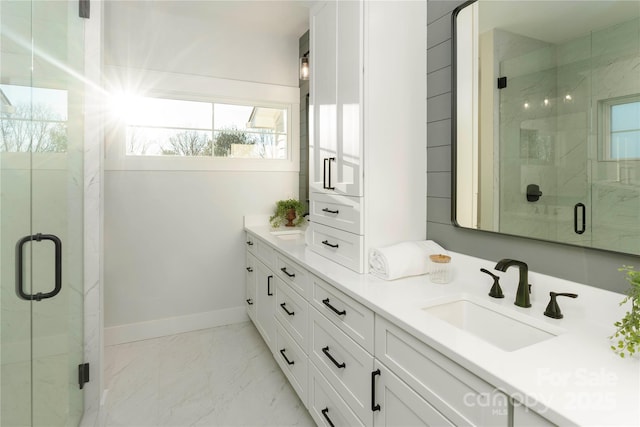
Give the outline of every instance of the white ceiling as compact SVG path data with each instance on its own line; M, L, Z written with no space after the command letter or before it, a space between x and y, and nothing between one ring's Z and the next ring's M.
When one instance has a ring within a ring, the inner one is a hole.
M231 22L238 30L252 33L288 37L299 37L309 29L309 13L310 1L304 0L166 0L150 0L170 13L189 18L206 19L211 26L228 26ZM140 2L150 4L148 0Z
M481 33L490 29L496 28L551 43L558 44L589 34L590 30L595 30L604 28L640 17L640 0L624 0L620 1L606 0L503 0L480 0L480 7L479 20Z

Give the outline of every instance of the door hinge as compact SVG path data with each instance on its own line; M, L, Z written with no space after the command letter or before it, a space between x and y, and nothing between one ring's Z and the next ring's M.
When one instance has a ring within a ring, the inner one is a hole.
M90 0L79 0L79 17L89 19L90 17Z
M83 389L84 385L90 381L90 364L88 363L78 364L78 377L79 389Z
M502 89L507 87L507 77L498 77L497 82L497 87L498 89Z

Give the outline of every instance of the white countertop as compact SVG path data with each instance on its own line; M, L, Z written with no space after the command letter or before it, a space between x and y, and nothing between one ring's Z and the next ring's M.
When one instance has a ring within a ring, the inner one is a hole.
M428 275L385 281L369 274L360 275L311 251L306 247L303 235L285 240L272 235L269 227L245 222L245 228L294 260L302 264L310 271L415 336L486 381L558 425L640 426L640 358L623 359L610 350L609 336L616 330L612 323L621 319L626 310L619 305L624 295L529 271L529 281L532 285L530 309L514 306L519 270L513 267L504 273L494 271L496 260L490 261L452 252L453 281L448 284L432 284ZM513 351L505 351L424 312L422 308L453 296L463 296L501 306L503 311L560 332L559 336ZM577 293L578 299L558 298L564 319L552 319L542 315L549 301L549 291ZM493 280L487 275L480 272L481 267L502 276L500 282L505 298L495 299L488 296ZM516 254L505 254L505 258L518 258ZM581 265L567 265L567 268L581 268Z

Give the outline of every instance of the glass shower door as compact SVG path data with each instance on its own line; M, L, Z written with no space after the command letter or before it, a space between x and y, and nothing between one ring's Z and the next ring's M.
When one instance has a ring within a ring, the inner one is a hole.
M78 365L82 363L83 349L83 94L82 69L84 61L84 22L78 16L78 2L56 1L2 1L0 5L0 249L0 425L23 426L74 426L79 424L83 403L78 381Z
M569 46L551 44L501 31L497 36L504 46L518 46L520 50L511 49L509 57L500 62L500 75L508 78L505 88L499 88L500 110L499 140L500 144L500 232L589 246L591 237L589 176L590 171L586 160L589 154L590 112L590 39L586 37L576 40ZM571 50L573 55L565 59L565 50ZM537 193L539 197L528 197Z

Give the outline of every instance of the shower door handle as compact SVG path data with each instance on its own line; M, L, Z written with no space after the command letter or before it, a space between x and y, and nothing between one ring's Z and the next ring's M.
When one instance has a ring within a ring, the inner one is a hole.
M574 232L577 234L582 234L585 232L586 228L586 206L582 203L577 203L574 207ZM582 209L582 215L581 228L578 228L578 211Z
M62 285L62 242L57 236L50 234L44 234L38 233L38 234L26 236L19 240L16 245L16 292L18 297L24 300L33 300L38 301L56 296L61 291ZM24 291L24 279L23 275L24 261L24 253L23 249L25 244L33 241L40 242L44 240L48 240L54 242L55 254L55 266L54 289L50 292L45 293L39 292L35 294L29 294Z

